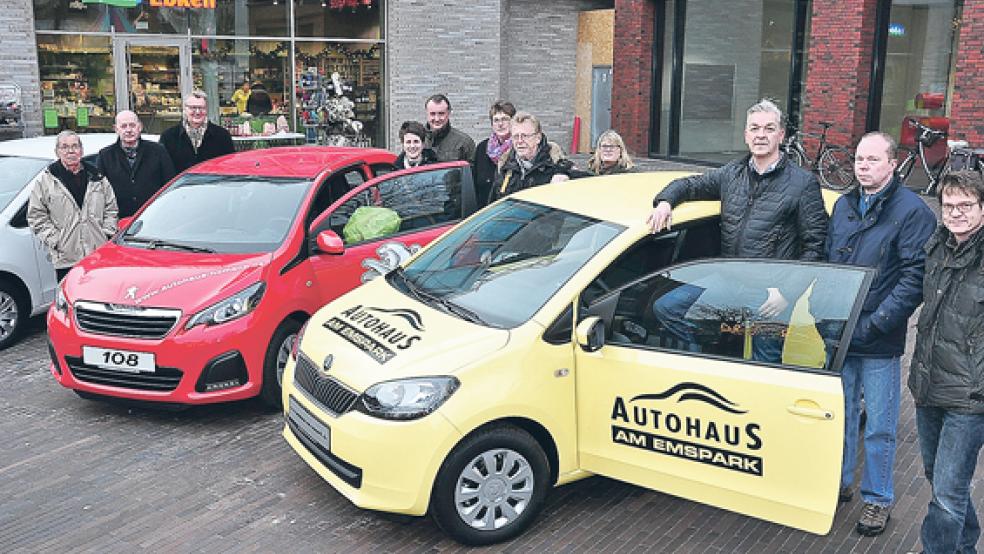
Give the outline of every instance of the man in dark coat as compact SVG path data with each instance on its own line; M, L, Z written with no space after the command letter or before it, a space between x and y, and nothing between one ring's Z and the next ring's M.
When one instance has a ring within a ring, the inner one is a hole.
M475 142L469 135L457 129L452 128L450 121L451 107L449 99L444 94L436 94L427 99L425 106L428 124L426 128L427 134L425 146L434 150L439 162L456 161L472 161L475 150Z
M927 258L922 290L924 304L917 323L917 335L908 382L916 407L916 420L925 474L932 487L931 500L921 528L921 544L925 554L974 553L982 530L970 492L979 454L984 442L984 230L984 183L979 172L963 171L945 176L940 191L942 223L926 245Z
M499 168L488 199L488 204L514 192L535 186L568 180L573 169L573 164L563 156L561 148L556 144L548 141L537 118L528 113L518 111L513 118L511 128L512 149L500 159Z
M822 259L828 219L816 177L786 159L779 149L784 136L781 111L772 101L762 100L747 110L745 138L750 154L704 174L675 180L656 196L653 202L654 208L647 221L655 233L671 227L672 207L686 201L721 200L721 254L727 257L767 258L811 261ZM740 300L763 321L788 321L795 298L785 297L803 292L803 283L778 283L774 286L744 291L747 295ZM663 295L653 308L657 318L670 322L681 320L694 301L690 292L681 287L680 293ZM756 335L753 339L753 359L779 363L784 341L781 336L771 337ZM677 336L682 342L693 342L689 336Z
M160 142L166 149L178 174L200 162L234 152L234 147L231 136L227 130L208 121L207 110L207 97L205 93L196 89L184 100L184 115L182 123L168 129L161 134Z
M864 505L856 530L861 535L874 536L884 532L894 500L893 472L899 405L901 365L908 320L922 299L921 289L925 258L923 247L937 225L935 215L917 195L905 187L896 176L896 143L892 137L879 131L864 135L858 145L855 157L855 174L860 186L842 197L835 204L829 225L825 250L829 262L870 267L878 269L861 310L841 372L845 401L845 427L840 500L845 502L851 499L857 454L861 400L863 395L867 415L864 436L864 467L860 490Z
M152 196L176 174L169 155L163 146L155 142L143 140L141 136L142 126L136 114L128 109L117 114L115 121L115 129L119 138L116 143L105 147L98 153L97 166L108 179L114 191L118 205L120 218L132 216Z

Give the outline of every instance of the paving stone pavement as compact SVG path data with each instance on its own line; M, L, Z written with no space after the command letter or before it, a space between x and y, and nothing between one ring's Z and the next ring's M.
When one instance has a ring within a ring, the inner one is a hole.
M48 370L44 324L39 317L25 339L0 354L0 438L0 551L15 553L58 552L422 552L460 552L469 550L445 538L429 519L404 520L357 509L328 486L295 456L280 436L282 418L250 401L172 413L85 401L55 383ZM860 553L893 553L917 550L919 526L929 499L929 488L922 474L911 397L904 390L895 471L897 503L886 533L878 538L862 538L852 532L861 510L859 499L841 506L829 535L817 536L603 478L592 478L553 490L542 514L528 533L508 544L477 550L491 552ZM973 502L982 506L984 469L979 468L974 483Z

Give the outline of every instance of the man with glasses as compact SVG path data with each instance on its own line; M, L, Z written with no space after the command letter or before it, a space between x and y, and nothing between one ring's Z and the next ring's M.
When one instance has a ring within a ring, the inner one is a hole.
M922 200L896 177L896 141L883 132L872 132L863 136L856 149L854 171L860 186L838 199L831 216L825 249L829 262L870 267L877 269L852 336L842 370L842 382L845 400L844 445L839 500L847 503L853 496L852 486L858 451L859 422L862 395L867 415L864 432L864 460L860 491L864 505L855 531L864 536L875 536L884 532L894 500L893 472L899 406L901 359L904 350L908 319L920 303L925 259L924 246L936 226L935 215Z
M207 110L207 96L203 91L195 90L184 100L183 119L181 123L164 131L160 138L160 143L166 148L177 174L201 162L234 152L234 146L230 133L225 129L208 121Z
M427 122L427 138L425 146L434 150L439 162L458 161L464 161L471 162L474 156L475 148L475 141L465 133L452 127L450 123L451 107L449 99L443 94L435 94L428 98L425 103Z
M972 170L951 173L943 178L940 194L942 225L931 237L924 248L927 253L922 292L924 304L917 323L917 335L908 382L916 407L916 420L925 474L932 487L932 496L919 534L925 554L975 553L981 528L970 492L979 454L984 442L984 284L984 231L984 183L980 174Z
M82 161L83 152L80 138L74 131L66 130L57 135L55 152L58 159L47 167L41 174L30 195L27 216L30 228L48 249L59 281L83 258L101 245L116 232L118 211L115 196L108 180L101 175L97 168Z
M518 111L512 119L511 128L512 148L499 163L499 169L490 194L489 203L514 192L535 186L568 180L573 170L573 164L566 158L560 146L548 141L537 118L528 113Z

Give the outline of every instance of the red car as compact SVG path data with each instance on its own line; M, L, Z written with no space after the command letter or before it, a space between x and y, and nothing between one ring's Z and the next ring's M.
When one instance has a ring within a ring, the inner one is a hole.
M124 221L116 237L79 263L65 278L47 315L52 375L84 398L115 398L166 403L199 404L237 400L259 395L270 406L279 406L282 371L297 333L315 309L365 281L387 272L460 219L477 210L472 175L466 162L452 162L393 172L394 155L377 149L299 147L243 152L205 162L180 175L153 198L129 221Z

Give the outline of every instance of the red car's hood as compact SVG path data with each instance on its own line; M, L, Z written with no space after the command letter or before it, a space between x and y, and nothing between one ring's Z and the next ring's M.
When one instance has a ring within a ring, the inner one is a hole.
M64 288L70 301L83 300L150 307L178 308L187 312L206 307L260 280L272 258L272 254L205 254L134 248L108 243L79 263L76 269L65 279Z

